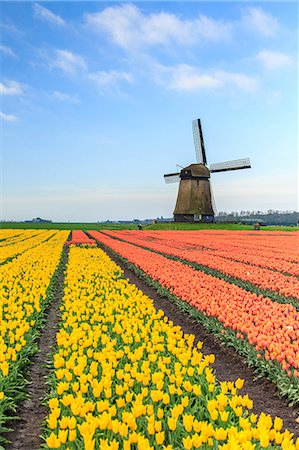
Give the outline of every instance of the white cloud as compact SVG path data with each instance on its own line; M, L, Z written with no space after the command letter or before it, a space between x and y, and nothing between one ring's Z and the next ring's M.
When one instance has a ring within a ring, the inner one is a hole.
M126 72L119 72L115 70L111 70L106 72L105 71L101 71L89 74L89 78L92 80L96 81L99 85L104 86L110 85L122 80L129 82L129 83L132 82L132 75Z
M14 25L11 21L12 20L6 19L1 22L1 29L6 31L7 32L17 35L21 35L23 34L21 30Z
M0 118L4 121L8 122L12 122L17 120L17 117L14 115L6 114L2 112L0 112Z
M266 50L262 50L257 54L256 59L258 60L263 64L265 68L270 69L278 69L285 68L289 67L293 65L293 61L291 57L288 55L284 53L278 51Z
M85 24L90 28L99 32L106 33L111 40L119 46L128 50L143 46L166 45L173 43L186 46L189 45L197 44L203 40L212 41L222 41L231 37L231 25L226 22L213 19L203 15L200 15L191 20L183 19L174 14L162 12L145 15L136 5L130 4L124 4L105 8L103 11L97 13L85 15Z
M4 45L0 45L0 51L6 55L9 56L13 57L17 56L15 54L10 47Z
M23 85L20 83L12 80L7 82L5 84L1 82L0 85L0 94L7 95L12 95L10 96L17 95L22 95L23 93Z
M170 89L178 91L194 91L204 89L212 89L221 87L222 83L215 77L211 75L203 73L196 68L185 64L180 64L180 65L170 68L165 67L163 71L166 76L166 80L164 79L165 86Z
M253 78L243 74L235 72L221 71L223 70L213 71L204 71L196 67L185 64L181 64L173 67L168 67L156 64L155 69L154 68L156 81L163 85L166 88L177 91L185 91L194 92L202 90L222 90L231 87L239 90L252 92L258 90L258 82Z
M280 27L278 20L273 16L265 11L261 8L255 7L249 7L245 9L244 8L242 16L241 25L250 30L258 33L268 37L274 36Z
M97 71L99 72L89 74L89 79L90 79L96 82L99 86L103 88L117 85L119 82L124 81L130 83L133 81L133 77L130 73L112 70L108 71Z
M67 73L74 73L80 70L86 70L87 66L85 60L80 56L75 54L70 51L66 50L56 50L56 59L50 63L50 67L55 67L60 69Z
M52 95L52 99L53 98L59 101L65 101L75 103L79 103L80 101L77 95L73 95L66 93L58 91L53 91Z
M230 85L237 88L237 89L249 92L253 92L257 90L259 86L258 81L254 78L237 72L233 72L223 71L220 70L215 72L216 78L220 80L224 86Z
M65 25L65 21L59 16L55 14L48 9L38 4L34 4L33 7L35 16L47 22L54 24L54 25L63 26Z

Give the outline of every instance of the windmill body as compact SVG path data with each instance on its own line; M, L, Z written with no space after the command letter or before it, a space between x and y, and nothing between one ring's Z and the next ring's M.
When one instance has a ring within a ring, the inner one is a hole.
M166 183L176 182L180 182L174 214L174 222L193 222L197 221L206 222L213 222L216 210L210 182L210 177L211 173L251 168L249 159L244 159L225 162L211 165L208 169L200 119L193 120L193 134L197 163L190 165L175 173L165 174L164 177Z
M187 221L191 222L195 220L200 220L204 219L206 222L213 221L214 217L214 212L212 204L212 198L210 186L210 170L203 164L192 164L180 171L180 183L174 214L174 221L181 222Z

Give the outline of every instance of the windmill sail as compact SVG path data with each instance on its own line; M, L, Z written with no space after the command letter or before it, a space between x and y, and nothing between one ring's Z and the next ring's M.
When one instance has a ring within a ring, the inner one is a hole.
M250 159L248 158L244 158L246 159L241 159L223 162L219 163L211 164L210 169L210 173L229 171L234 170L238 170L242 169L251 168Z
M196 156L196 163L182 168L177 165L177 172L169 173L164 175L164 179L166 183L180 182L179 185L175 209L173 213L175 222L213 222L216 211L215 199L210 181L210 177L211 173L245 169L251 167L249 158L241 159L213 164L208 169L204 142L200 119L195 119L192 123L194 143Z
M201 122L200 119L196 119L192 121L193 135L195 149L197 163L203 163L205 166L207 163L206 154L205 149L202 130L201 126Z
M210 183L210 187L211 197L212 208L214 212L214 215L217 215L217 209L216 205L215 198L213 190L212 183Z
M177 173L172 173L166 174L164 175L164 179L167 184L172 183L179 182L180 178L180 174L179 172Z

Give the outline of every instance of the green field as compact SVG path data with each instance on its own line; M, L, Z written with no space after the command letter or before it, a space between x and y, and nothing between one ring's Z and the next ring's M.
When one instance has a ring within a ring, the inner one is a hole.
M112 229L118 230L127 229L135 229L137 228L136 224L126 224L122 225L118 224L110 224L88 223L64 223L56 222L40 223L26 222L28 223L20 222L1 222L0 228L5 229L46 229L69 230L78 230L76 229L85 230L89 230Z
M109 230L137 229L137 224L121 224L89 223L57 223L53 222L49 223L15 222L2 222L0 228L5 229L43 229L74 230L78 229L83 230L92 230L111 229ZM159 223L143 226L143 229L148 230L201 230L205 229L218 230L253 230L253 225L229 224L208 224L198 223L194 224L186 223L172 223ZM262 226L260 229L261 232L268 231L299 231L299 227L295 226Z
M158 224L154 224L146 226L145 229L150 230L201 230L205 229L218 230L216 229L223 230L253 230L253 225L231 224L216 224L218 223L210 224L204 224L176 223L160 223L162 224L156 223ZM263 226L259 229L262 231L298 231L299 227L291 226Z

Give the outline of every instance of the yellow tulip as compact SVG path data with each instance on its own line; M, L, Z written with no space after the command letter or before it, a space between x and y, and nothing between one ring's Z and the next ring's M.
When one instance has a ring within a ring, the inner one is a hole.
M164 431L159 431L161 432L156 433L155 438L157 445L162 445L164 441L165 437Z
M52 449L56 449L60 447L60 442L56 435L53 433L51 433L49 437L46 439L46 443L49 448Z

